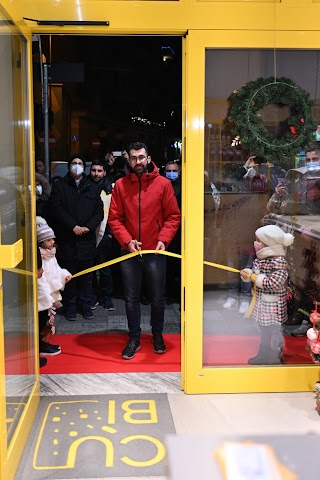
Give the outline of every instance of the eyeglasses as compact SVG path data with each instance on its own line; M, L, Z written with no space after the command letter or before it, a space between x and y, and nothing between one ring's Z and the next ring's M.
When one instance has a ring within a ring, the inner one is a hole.
M137 161L142 162L146 159L148 158L144 155L140 155L137 157L134 156L130 157L130 161L133 163L136 163Z
M317 157L311 157L313 158L308 158L306 159L306 163L308 163L312 161L313 162L315 162L319 160L319 158Z

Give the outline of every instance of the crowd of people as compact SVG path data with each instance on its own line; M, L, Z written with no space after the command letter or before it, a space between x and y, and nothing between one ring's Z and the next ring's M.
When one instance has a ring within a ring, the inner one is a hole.
M121 163L109 152L104 158L91 161L89 176L85 174L86 160L81 154L72 155L68 162L68 170L65 176L54 180L51 185L45 177L45 165L40 159L36 163L36 201L38 248L38 274L39 346L41 367L47 362L45 357L61 354L61 346L51 344L48 340L54 331L54 317L57 309L62 308L66 319L71 322L76 321L78 310L87 321L93 319L96 306L100 304L108 311L113 311L113 276L110 266L104 266L97 272L88 272L73 278L75 274L104 263L116 257L145 250L163 251L168 249L175 238L174 251L180 252L180 212L181 200L180 169L176 162L167 162L165 175L160 175L158 168L152 161L146 144L139 142L130 144L128 151L123 151ZM129 334L129 340L122 353L122 359L132 359L140 348L141 320L140 304L143 285L147 285L148 302L151 306L150 320L154 352L160 354L166 353L166 347L162 334L163 330L166 288L166 256L154 253L136 255L123 261L120 265ZM177 264L167 266L175 273L171 277L177 277ZM176 181L179 188L175 191L173 187ZM180 292L174 290L177 301Z
M115 290L125 301L129 339L122 352L122 359L130 360L141 348L141 316L140 303L151 304L150 322L154 352L160 354L167 352L163 332L165 303L180 303L180 260L160 254L140 254L141 250L181 252L181 169L178 162L170 161L165 164L162 175L150 157L147 145L137 142L130 145L127 151L121 152L121 160L110 153L91 162L89 174L85 175L86 159L80 154L72 155L68 162L68 171L64 177L53 179L52 184L46 179L44 161L36 161L36 205L39 252L39 346L42 365L46 356L61 354L61 347L47 342L54 330L54 315L62 307L66 319L71 322L76 321L78 311L88 320L94 319L94 311L99 304L107 311L114 311ZM251 300L253 282L261 291L261 301L269 303L262 309L254 311L260 325L262 342L257 356L249 359L249 363L279 363L280 357L269 344L279 343L276 351L281 350L279 326L287 320L287 313L282 305L281 315L272 310L271 299L278 299L281 282L281 302L284 302L284 286L288 279L284 246L289 239L284 240L281 229L274 231L269 224L269 214L286 215L320 212L320 156L318 150L312 148L306 152L305 163L287 171L275 167L263 159L253 155L233 175L231 181L243 186L239 191L264 192L270 193L262 223L267 232L256 230L257 241L250 248L242 251L237 261L242 272L238 280L230 279L227 296L223 309L238 308L240 314L247 313ZM73 279L73 275L130 253L137 253L113 268L104 265L97 271L85 273ZM229 266L235 262L231 236L225 246ZM276 297L272 291L263 292L264 282L272 284L278 292ZM296 335L304 335L310 326L306 321ZM266 280L256 282L256 273L264 273ZM268 278L270 268L281 271ZM234 238L238 248L239 239Z
M293 225L299 224L310 244L313 238L311 230L302 226L307 215L320 215L320 154L317 147L312 147L305 151L305 160L301 160L296 167L286 171L279 167L275 167L264 159L253 155L233 174L230 183L234 185L234 192L266 193L269 198L265 206L265 213L261 220L262 227L255 232L257 237L254 247L238 249L238 259L232 246L231 235L226 245L226 252L231 252L227 261L229 266L236 266L243 272L253 273L253 277L246 281L246 273L241 273L240 278L235 280L234 274L230 274L228 293L223 305L224 310L238 308L240 314L246 314L252 301L252 284L255 284L261 293L256 303L260 301L260 308L256 306L253 313L259 323L262 340L257 356L249 359L249 363L257 364L264 363L280 363L280 356L274 352L280 350L281 336L279 325L287 327L296 326L289 332L294 336L305 336L312 323L306 317L301 321L300 310L311 311L319 296L314 280L316 269L309 266L304 285L295 285L295 265L288 266L285 259L286 249L282 247L282 242L288 241L287 246L293 242L293 238L283 240L284 236L294 231ZM295 294L295 304L291 312L292 318L288 319L287 310L289 291L291 299ZM273 344L279 345L270 351L271 336ZM238 232L240 237L244 237L244 229ZM263 284L258 280L265 273ZM277 253L281 250L281 259L277 258ZM237 248L242 243L236 238ZM265 258L260 256L267 251ZM259 273L257 282L255 273Z

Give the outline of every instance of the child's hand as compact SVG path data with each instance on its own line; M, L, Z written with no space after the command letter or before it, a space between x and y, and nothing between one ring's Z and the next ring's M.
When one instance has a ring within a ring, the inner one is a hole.
M240 271L240 276L243 281L247 281L250 280L251 276L251 272L252 273L250 269L244 269Z
M72 278L72 276L69 276L65 277L65 283L68 283Z

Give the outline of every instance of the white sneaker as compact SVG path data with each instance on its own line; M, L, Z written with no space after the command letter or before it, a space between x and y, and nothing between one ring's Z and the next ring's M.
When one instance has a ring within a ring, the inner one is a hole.
M239 310L239 314L245 314L250 304L250 302L246 300L242 300L240 304Z
M228 297L226 301L223 306L224 309L229 309L233 308L236 304L237 303L237 299L236 299L232 297Z

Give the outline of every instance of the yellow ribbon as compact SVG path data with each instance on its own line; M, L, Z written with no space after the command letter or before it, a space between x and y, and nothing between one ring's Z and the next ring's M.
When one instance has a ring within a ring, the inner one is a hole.
M205 261L204 260L204 265L206 265L221 269L233 272L239 273L241 271L232 267L225 266L220 264L213 263Z
M253 292L252 299L248 308L244 315L245 318L249 318L251 315L253 311L256 299L256 285L255 281L257 276L257 274L251 274L251 281L254 282Z
M160 250L141 250L134 252L100 264L79 272L71 276L71 279L87 274L105 267L107 267L128 259L132 258L138 255L142 256L142 254L158 254L165 255L177 258L181 258L181 254L176 254L168 251ZM227 266L220 264L204 261L203 264L208 266L225 270L232 272L239 273L240 270ZM252 313L256 299L256 284L254 283L253 294L251 302L244 316L244 317L248 318ZM8 268L4 270L32 276L32 272L16 268ZM250 279L254 282L257 276L256 274L252 274Z
M181 258L181 255L179 254L172 253L167 251L157 250L141 250L131 253L127 254L112 260L95 266L74 274L71 278L75 278L82 275L98 270L105 267L110 266L112 265L131 258L138 255L153 253L156 254L161 254L173 257L180 258Z

